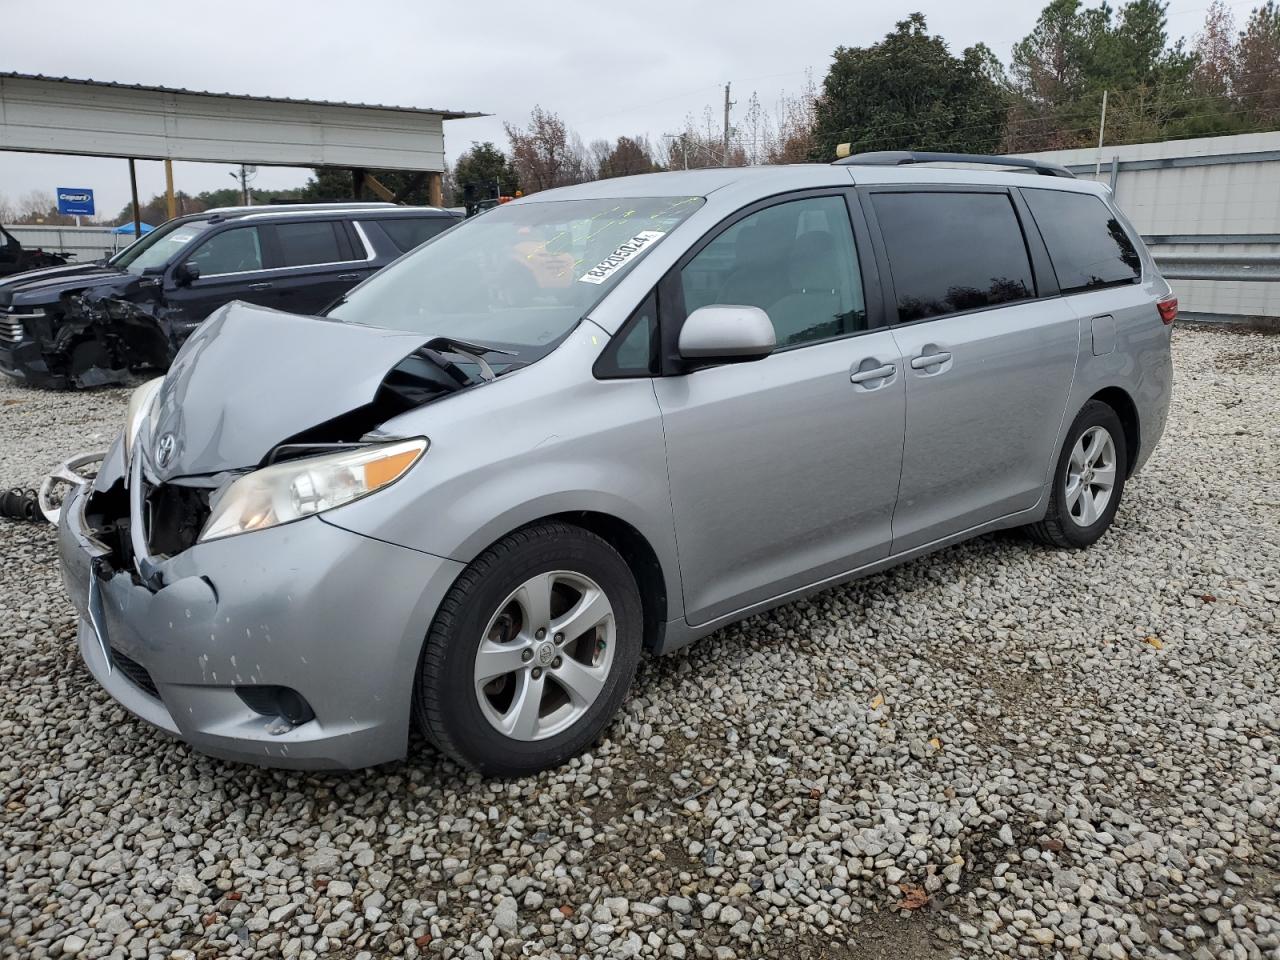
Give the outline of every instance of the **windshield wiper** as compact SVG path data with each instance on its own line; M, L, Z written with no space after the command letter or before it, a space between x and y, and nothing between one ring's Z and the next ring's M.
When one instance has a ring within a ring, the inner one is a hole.
M483 354L495 354L512 357L518 356L516 352L486 345L444 336L437 336L428 341L419 348L420 351L428 351L459 356L477 365L483 382L493 381L497 376L490 365L484 358Z

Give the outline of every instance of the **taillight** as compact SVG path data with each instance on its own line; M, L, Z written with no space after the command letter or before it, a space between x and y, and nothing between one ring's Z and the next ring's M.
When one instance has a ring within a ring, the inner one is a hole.
M1162 322L1166 325L1172 324L1176 318L1178 311L1178 300L1176 296L1170 295L1159 300L1156 305L1160 315Z

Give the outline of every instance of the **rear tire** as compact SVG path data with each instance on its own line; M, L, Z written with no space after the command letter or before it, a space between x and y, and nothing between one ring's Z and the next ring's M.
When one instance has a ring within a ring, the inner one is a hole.
M1068 431L1054 471L1048 508L1044 519L1025 528L1032 537L1042 543L1064 549L1081 549L1095 543L1111 525L1121 500L1127 471L1128 457L1123 426L1113 409L1102 401L1090 400L1081 410Z
M643 636L642 606L634 578L624 559L603 539L579 527L552 520L518 530L487 549L464 570L437 610L420 658L414 693L414 715L417 726L438 749L467 766L493 776L521 776L560 765L597 741L624 700L638 664Z

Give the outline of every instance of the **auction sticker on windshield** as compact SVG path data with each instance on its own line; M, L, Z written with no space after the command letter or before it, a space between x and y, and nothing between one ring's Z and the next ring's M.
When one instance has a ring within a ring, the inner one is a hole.
M581 277L578 281L594 284L601 284L649 246L665 235L665 231L654 231L650 230L641 232L619 246L616 250Z

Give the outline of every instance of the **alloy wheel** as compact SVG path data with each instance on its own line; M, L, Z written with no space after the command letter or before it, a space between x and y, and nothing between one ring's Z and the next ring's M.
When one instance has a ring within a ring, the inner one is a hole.
M613 608L606 594L592 578L570 571L552 571L531 577L513 591L491 617L476 652L473 684L484 716L497 731L515 740L532 741L548 738L571 728L590 708L606 685L614 656L616 625Z
M1095 425L1084 431L1072 449L1067 466L1064 492L1068 515L1077 526L1090 527L1105 513L1115 490L1117 458L1113 437L1104 427Z

